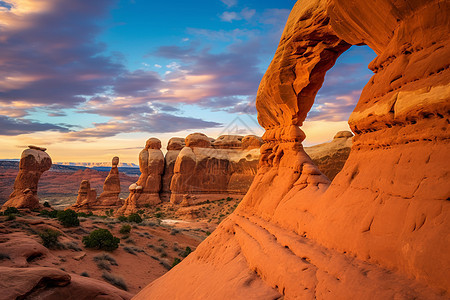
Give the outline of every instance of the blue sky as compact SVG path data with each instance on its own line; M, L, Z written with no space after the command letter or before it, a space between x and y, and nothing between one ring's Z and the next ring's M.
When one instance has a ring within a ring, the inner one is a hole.
M109 161L111 155L119 155L126 161L137 161L137 149L142 148L147 138L154 136L166 143L171 136L184 136L193 132L203 132L214 138L221 134L238 133L245 134L262 134L263 130L257 125L254 101L259 83L274 54L293 1L219 0L181 1L114 0L78 1L56 0L5 0L0 2L0 123L0 138L6 143L0 153L0 158L13 158L19 156L22 146L32 143L47 146L55 161ZM348 128L346 122L359 97L360 91L372 74L367 65L376 55L366 47L353 47L340 57L335 67L330 71L304 126L307 136L306 145L330 140L335 131ZM237 119L239 124L230 126Z

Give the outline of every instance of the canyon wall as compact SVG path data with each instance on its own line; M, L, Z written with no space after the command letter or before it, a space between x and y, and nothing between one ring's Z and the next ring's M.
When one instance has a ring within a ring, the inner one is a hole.
M296 3L290 15L273 60L260 84L257 97L258 121L266 130L257 174L248 192L236 210L184 261L140 292L134 299L273 299L277 298L296 299L447 299L450 291L450 178L449 174L450 48L448 44L450 2L437 0L393 1L300 0ZM352 45L369 45L378 55L368 67L375 73L365 87L348 123L355 134L350 155L343 169L331 182L319 170L305 152L301 143L305 136L300 129L328 70L340 55Z

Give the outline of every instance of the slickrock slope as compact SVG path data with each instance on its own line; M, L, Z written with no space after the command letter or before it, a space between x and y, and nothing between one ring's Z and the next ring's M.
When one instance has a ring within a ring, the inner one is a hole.
M37 209L41 207L37 195L38 183L41 175L51 167L52 163L50 156L44 151L47 149L34 146L29 146L29 149L24 150L22 153L19 165L19 173L18 173L14 183L14 190L10 196L8 201L4 204L2 208L11 207L22 208Z
M312 160L319 170L331 180L341 171L350 153L351 148L352 144L352 140L353 134L349 131L341 131L336 134L331 142L303 148L305 151Z
M450 3L446 1L392 1L300 0L293 8L273 61L262 80L257 97L258 120L266 130L258 172L249 191L238 207L194 253L171 271L145 288L134 299L272 299L283 296L289 299L448 299L450 292L450 178L449 174L450 48L448 42L450 23ZM305 136L300 128L328 69L332 67L338 56L352 45L367 44L379 55L369 66L374 75L364 89L348 123L355 134L350 155L343 169L331 183L317 168L304 151L301 143Z

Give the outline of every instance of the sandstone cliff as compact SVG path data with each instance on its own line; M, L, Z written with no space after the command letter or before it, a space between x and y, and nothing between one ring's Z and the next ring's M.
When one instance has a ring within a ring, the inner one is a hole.
M171 271L145 288L134 299L273 299L283 297L289 299L447 299L450 291L450 230L449 143L450 47L448 43L450 10L449 1L392 1L301 0L296 3L288 20L275 56L260 85L256 102L259 123L266 129L258 172L249 191L238 207L196 251ZM337 57L351 45L369 45L379 56L368 66L375 73L364 89L349 122L355 135L350 155L343 169L331 183L318 169L306 154L301 143L305 136L300 128L324 79L326 71L332 67Z

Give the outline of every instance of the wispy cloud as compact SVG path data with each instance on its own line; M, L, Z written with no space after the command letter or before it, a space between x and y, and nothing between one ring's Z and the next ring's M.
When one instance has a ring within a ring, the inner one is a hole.
M240 20L244 20L248 21L255 15L256 11L255 9L244 8L244 9L239 12L234 12L226 11L221 14L220 17L221 20L227 22L231 22Z
M236 5L237 4L237 0L219 0L223 3L228 7L231 7Z

